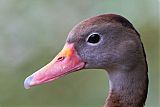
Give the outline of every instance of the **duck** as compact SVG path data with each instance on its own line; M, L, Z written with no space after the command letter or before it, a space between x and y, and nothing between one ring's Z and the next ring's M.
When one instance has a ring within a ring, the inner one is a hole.
M75 25L69 33L65 44L63 48L59 53L53 60L43 67L31 75L26 78L24 82L24 88L28 89L33 86L53 81L68 74L85 69L102 69L107 72L109 81L109 89L108 96L105 102L103 107L144 107L146 101L148 90L148 82L149 84L148 75L148 67L144 47L138 32L131 23L127 19L120 15L114 14L103 14L95 16L90 18L86 19Z

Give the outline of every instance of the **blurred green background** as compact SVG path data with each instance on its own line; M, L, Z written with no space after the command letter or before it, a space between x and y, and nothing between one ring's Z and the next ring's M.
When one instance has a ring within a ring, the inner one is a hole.
M83 70L83 72L77 72L57 80L57 81L34 87L29 90L25 90L23 86L23 82L25 78L52 60L57 53L61 50L65 42L68 33L75 24L84 19L96 15L106 13L115 13L123 16L130 20L139 32L145 48L149 67L149 91L146 103L146 107L159 107L160 105L160 67L160 57L159 59L160 51L159 45L160 29L160 1L156 0L85 0L23 0L0 0L0 107L102 107L108 92L108 79L106 76L106 72L102 70Z

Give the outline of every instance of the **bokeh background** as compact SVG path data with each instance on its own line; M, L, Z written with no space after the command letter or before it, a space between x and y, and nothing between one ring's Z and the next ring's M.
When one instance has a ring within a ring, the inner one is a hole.
M85 70L71 74L53 82L31 88L30 90L25 90L23 86L23 82L25 78L52 60L57 53L61 50L65 42L68 33L75 24L84 19L96 15L106 13L114 13L119 14L129 19L140 33L142 41L143 41L147 57L149 68L149 91L146 103L146 107L159 107L160 105L160 67L160 57L159 59L160 51L159 42L160 32L158 32L160 29L160 1L156 0L0 0L0 107L102 107L108 92L108 79L106 76L106 72L102 70Z

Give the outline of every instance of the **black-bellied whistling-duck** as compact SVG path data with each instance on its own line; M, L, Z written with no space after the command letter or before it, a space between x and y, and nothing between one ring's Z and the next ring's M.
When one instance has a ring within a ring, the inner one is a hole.
M72 29L69 34L64 47L60 53L47 65L31 75L31 76L27 77L24 83L25 88L29 88L32 86L44 83L55 80L70 73L83 69L103 69L108 72L109 80L109 94L104 106L105 107L143 107L145 103L147 95L148 85L148 76L147 72L148 72L146 59L144 49L139 34L133 26L128 20L121 16L113 14L106 14L93 17L81 22Z

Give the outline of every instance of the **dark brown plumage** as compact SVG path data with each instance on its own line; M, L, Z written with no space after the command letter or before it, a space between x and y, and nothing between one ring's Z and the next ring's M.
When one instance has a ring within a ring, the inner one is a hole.
M49 81L54 80L67 74L82 69L103 69L107 71L109 79L110 89L108 97L105 103L104 107L143 107L145 103L147 95L148 85L148 71L145 53L139 34L133 26L128 20L121 16L113 14L106 14L93 17L81 22L74 27L69 34L67 39L66 44L63 49L53 61L46 66L30 76L25 80L25 87L28 88L33 85L44 83Z

